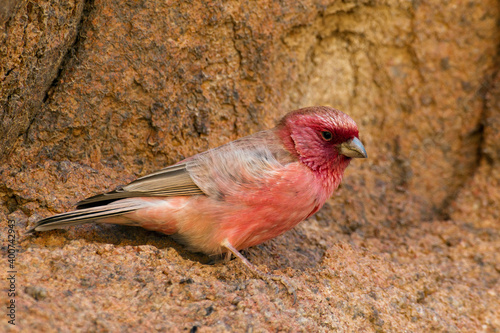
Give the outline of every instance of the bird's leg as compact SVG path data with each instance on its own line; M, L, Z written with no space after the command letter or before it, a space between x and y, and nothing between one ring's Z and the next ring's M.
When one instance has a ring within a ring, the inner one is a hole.
M243 262L243 264L256 275L265 280L269 282L272 280L281 282L286 288L289 294L294 295L294 305L297 297L296 294L295 289L289 281L285 278L281 276L272 274L268 274L259 270L256 266L251 263L226 239L220 245L229 250L228 255L228 260L230 257L230 253L234 254L237 257Z

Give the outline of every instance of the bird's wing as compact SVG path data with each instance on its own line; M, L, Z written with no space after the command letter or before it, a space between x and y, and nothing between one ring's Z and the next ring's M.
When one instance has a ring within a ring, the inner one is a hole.
M233 193L245 187L258 187L260 182L271 176L286 164L296 160L291 154L285 150L272 130L257 133L196 155L176 164L140 178L111 192L94 196L77 203L77 208L81 209L104 205L120 199L136 197L159 197L205 195L216 197Z
M296 157L289 153L275 134L273 130L266 130L240 139L198 155L186 162L186 168L194 182L207 195L219 199L239 193L249 191L258 191L280 178L281 172L291 163L297 161Z
M153 173L140 178L111 192L94 196L83 200L77 203L77 208L80 209L93 207L107 204L120 199L136 197L147 197L160 196L164 197L173 196L180 196L203 195L204 193L193 181L186 169L186 163L182 163L173 165Z

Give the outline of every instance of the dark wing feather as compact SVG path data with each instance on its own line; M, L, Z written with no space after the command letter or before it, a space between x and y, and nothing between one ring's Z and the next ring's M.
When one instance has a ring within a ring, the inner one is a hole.
M266 130L240 139L196 155L181 162L140 178L111 192L94 196L77 203L77 209L84 209L104 205L121 199L137 197L158 197L204 195L218 197L223 192L240 191L245 182L255 182L256 187L260 182L264 182L270 173L274 172L285 165L297 161L296 157L286 151L273 130Z
M203 195L204 193L193 181L186 168L186 163L171 166L140 178L122 187L108 193L97 195L83 200L77 203L77 209L83 209L108 204L116 200L135 197L149 197L160 196L164 197L173 196L180 196Z
M110 205L104 205L87 208L64 213L52 216L38 221L32 228L27 231L28 234L37 231L41 231L55 229L67 226L88 223L97 221L100 219L124 215L125 214L147 206L147 203L141 202L117 202ZM136 225L131 221L123 220L122 225Z

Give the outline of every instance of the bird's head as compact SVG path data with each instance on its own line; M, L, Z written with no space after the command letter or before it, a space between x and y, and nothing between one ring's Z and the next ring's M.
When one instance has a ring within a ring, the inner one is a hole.
M358 129L356 123L346 114L338 110L328 107L321 106L317 107L309 107L290 112L281 120L277 127L279 135L283 141L287 149L312 170L326 175L337 174L342 174L352 158L366 158L367 154L363 145L358 137Z

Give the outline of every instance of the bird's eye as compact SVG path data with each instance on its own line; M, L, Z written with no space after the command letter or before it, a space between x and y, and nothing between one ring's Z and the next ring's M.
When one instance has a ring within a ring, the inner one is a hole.
M322 131L321 134L322 138L326 141L330 141L333 137L332 133L328 131Z

